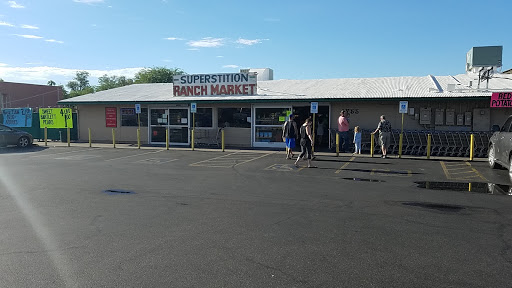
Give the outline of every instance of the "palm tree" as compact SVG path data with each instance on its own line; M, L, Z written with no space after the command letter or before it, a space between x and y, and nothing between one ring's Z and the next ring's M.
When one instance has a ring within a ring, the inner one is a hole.
M55 86L56 84L53 80L49 80L47 83L48 86Z

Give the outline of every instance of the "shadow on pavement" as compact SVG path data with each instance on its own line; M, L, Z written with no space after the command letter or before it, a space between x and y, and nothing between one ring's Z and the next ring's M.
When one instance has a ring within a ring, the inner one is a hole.
M20 148L15 146L9 147L0 147L0 155L3 154L15 154L28 153L39 152L48 149L48 147L33 145L33 146L25 148Z

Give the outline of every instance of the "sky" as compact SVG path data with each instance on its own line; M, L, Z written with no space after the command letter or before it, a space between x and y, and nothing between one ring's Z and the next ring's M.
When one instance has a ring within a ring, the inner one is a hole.
M51 80L64 85L74 77L76 71L89 71L91 84L96 84L97 78L105 74L131 77L142 68L155 67L180 68L189 74L238 72L242 68L273 68L275 79L311 79L443 75L455 75L465 73L465 54L474 46L503 45L503 70L512 69L512 26L509 21L512 1L507 0L483 1L428 0L387 1L375 0L333 1L271 0L250 1L156 0L22 0L10 1L0 0L0 76L4 81L43 84Z

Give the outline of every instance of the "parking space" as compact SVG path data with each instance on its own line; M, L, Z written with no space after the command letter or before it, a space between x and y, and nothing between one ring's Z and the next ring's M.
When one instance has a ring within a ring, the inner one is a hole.
M58 165L103 165L107 164L122 168L133 165L170 167L180 167L180 169L201 169L196 171L201 174L204 169L214 170L228 168L234 168L243 173L260 174L285 174L289 175L337 179L351 178L364 179L370 179L406 185L419 181L483 182L504 185L508 185L508 176L505 170L490 170L484 161L469 162L463 159L459 160L448 159L440 160L429 160L417 158L406 158L402 159L394 158L372 158L367 155L345 155L338 157L328 153L324 154L318 153L317 158L313 161L317 169L306 169L305 161L300 162L300 167L295 167L292 160L284 159L284 151L246 151L222 152L218 150L201 151L179 150L167 150L159 148L147 149L127 149L72 147L45 148L35 146L34 149L22 150L11 148L4 150L2 155L13 157L23 152L22 161L49 163L53 161ZM11 151L15 153L5 153Z

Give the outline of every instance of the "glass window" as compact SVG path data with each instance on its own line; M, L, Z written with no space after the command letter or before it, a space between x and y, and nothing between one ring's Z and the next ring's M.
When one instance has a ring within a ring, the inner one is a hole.
M247 118L251 116L251 108L218 108L218 123L219 127L229 127L250 128L251 124Z
M503 126L502 125L501 132L508 132L511 126L512 121L512 117L509 117Z
M151 109L151 125L167 125L168 121L167 109Z
M213 127L212 122L213 124L213 109L211 108L197 108L197 113L195 113L195 127L204 127L208 128ZM191 112L190 119L193 119L193 116Z
M256 127L255 132L255 142L282 142L282 131L283 131L281 127Z
M188 117L187 119L188 110L186 107L185 109L179 108L173 108L169 110L169 123L170 125L187 126L188 128Z
M121 126L138 126L138 122L137 115L135 112L135 108L122 108L120 109L121 113ZM148 109L146 108L141 108L140 121L141 128L142 127L147 127L148 123Z
M283 125L286 120L287 113L288 109L284 108L257 108L256 111L256 125Z

